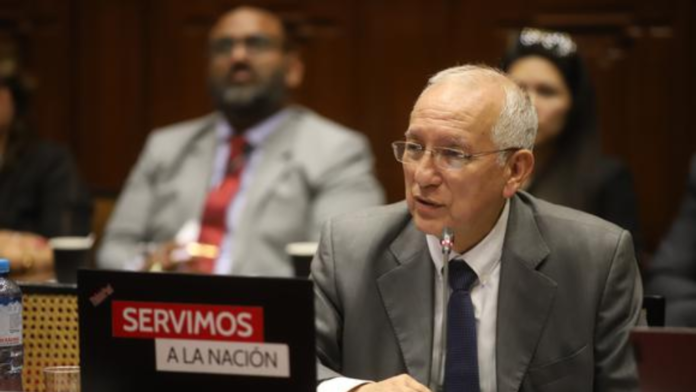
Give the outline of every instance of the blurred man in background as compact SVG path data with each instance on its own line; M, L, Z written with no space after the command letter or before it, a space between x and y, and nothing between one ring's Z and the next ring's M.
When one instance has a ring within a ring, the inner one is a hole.
M290 104L290 90L299 86L303 78L303 64L289 30L276 15L258 8L241 7L224 14L211 30L209 40L209 87L218 111L205 117L166 127L152 134L127 182L108 225L98 257L98 264L104 268L160 269L225 274L291 276L293 269L284 249L287 243L317 239L320 224L331 215L383 203L383 192L373 173L373 160L368 142L365 137L328 120L307 109Z

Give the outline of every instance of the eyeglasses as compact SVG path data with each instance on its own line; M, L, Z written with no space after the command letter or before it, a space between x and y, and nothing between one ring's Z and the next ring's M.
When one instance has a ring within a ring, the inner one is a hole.
M428 149L417 143L402 141L392 142L393 151L396 160L404 164L409 164L418 163L424 156L426 152L430 151L436 166L441 169L446 170L457 170L462 168L478 157L499 153L520 150L516 147L478 153L470 154L457 149L451 148L437 147Z
M251 35L246 37L240 38L225 37L216 39L211 42L209 50L212 55L226 55L233 51L237 45L243 45L250 54L260 54L281 47L282 45L279 39L263 35Z

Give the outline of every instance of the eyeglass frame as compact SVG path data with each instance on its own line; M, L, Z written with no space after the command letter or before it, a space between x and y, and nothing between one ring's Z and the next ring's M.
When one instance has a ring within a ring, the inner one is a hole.
M483 156L507 152L518 151L524 148L520 147L513 147L491 151L487 151L476 153L467 153L461 150L455 148L441 147L428 148L418 143L406 141L396 141L391 143L395 159L402 164L411 164L418 163L428 151L432 155L435 165L444 170L459 170L470 164L475 159ZM406 152L406 146L409 145L419 146L422 150L419 150L423 155L417 159L408 161L403 158ZM459 164L454 166L441 163L444 151L457 154L449 158L454 158ZM403 154L399 157L398 147L403 145Z
M255 55L269 52L278 49L285 50L285 45L282 39L262 34L253 34L248 36L237 38L226 36L213 39L209 44L209 53L213 56L217 56L226 55L234 51L237 46L242 44L248 53Z

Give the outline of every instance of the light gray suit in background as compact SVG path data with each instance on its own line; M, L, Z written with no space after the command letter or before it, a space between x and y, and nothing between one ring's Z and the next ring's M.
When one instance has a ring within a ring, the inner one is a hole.
M288 242L317 240L321 225L329 216L383 203L383 192L373 173L373 159L369 144L365 137L326 119L305 108L291 107L279 126L257 149L262 149L261 160L255 168L242 213L233 237L233 266L231 274L248 275L292 276L293 270L284 249ZM206 117L174 125L152 133L139 160L131 173L108 225L98 256L98 265L103 268L119 269L141 252L143 243L160 243L172 240L184 223L201 218L213 170L217 139L215 127L219 114L213 114Z
M637 375L629 343L629 331L638 322L642 298L642 289L630 234L614 225L584 213L553 205L521 192L511 199L510 213L502 255L497 318L497 384L499 392L526 391L637 391ZM379 381L406 372L424 385L429 385L433 330L434 268L424 236L414 225L404 202L331 219L323 231L319 250L312 267L316 298L318 356L320 361L319 381L339 376Z

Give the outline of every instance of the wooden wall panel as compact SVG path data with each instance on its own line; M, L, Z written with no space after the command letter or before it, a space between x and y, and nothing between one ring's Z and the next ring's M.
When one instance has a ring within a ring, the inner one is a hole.
M398 7L393 7L393 3L388 1L366 1L360 3L357 18L358 53L356 58L358 93L354 98L359 108L358 128L371 138L376 155L378 174L387 191L389 200L393 201L403 199L403 182L400 165L394 160L390 145L391 141L402 140L407 127L410 111L428 76L440 69L440 48L447 26L442 22L446 8L439 2L418 1L404 2Z
M641 196L645 195L645 201L642 206L644 213L650 213L656 217L653 226L648 228L648 234L650 239L659 239L669 226L674 218L685 191L689 159L696 151L696 132L694 122L694 111L696 107L696 77L694 73L696 69L696 2L688 0L680 0L675 2L673 23L671 24L673 45L667 48L663 47L659 53L646 53L644 60L646 71L644 75L646 98L645 106L657 105L663 108L663 116L658 120L662 122L657 129L638 124L637 132L653 133L653 144L643 144L635 153L643 158L636 157L636 165L642 165L646 171L651 170L651 175L645 176L639 184ZM650 67L656 62L664 62L665 66L659 69ZM663 84L662 90L654 90L656 84ZM670 60L665 61L660 58L665 57Z
M37 128L42 134L51 139L77 141L71 131L73 124L69 109L72 107L72 94L74 87L71 67L73 50L70 36L72 16L69 2L61 2L57 5L44 1L36 1L34 7L26 13L31 22L27 27L31 35L33 41L25 61L31 64L31 72L35 75L43 75L36 78L37 87L36 114L35 118Z
M651 37L647 37L638 41L635 46L635 52L630 65L622 71L630 76L623 100L628 102L623 123L624 131L613 134L617 152L632 166L641 202L643 207L641 216L646 237L654 241L650 245L655 246L660 235L669 225L678 204L665 204L663 200L679 200L683 190L682 184L685 177L686 165L680 157L687 157L694 145L674 143L684 131L676 124L677 116L673 112L676 104L675 99L685 93L673 70L676 62L683 60L669 55L677 50L675 40ZM664 97L655 101L655 96ZM649 57L650 61L639 61Z
M352 27L354 3L349 0L339 0L328 2L319 0L295 1L294 8L287 4L261 3L278 10L277 12L296 26L300 37L300 50L305 66L305 76L303 84L294 94L297 101L345 125L352 126L351 121L355 118L350 106L355 87L353 70L354 48L354 37Z
M217 9L215 2L210 1L160 0L152 0L148 16L148 28L146 32L148 38L147 75L145 83L148 89L147 103L148 109L146 114L148 128L142 131L149 132L151 128L163 126L184 119L204 115L212 109L206 86L207 36L208 31L214 20Z
M135 161L144 138L144 116L147 93L143 69L148 60L143 43L146 3L138 0L76 0L75 44L79 53L73 63L77 77L75 81L77 91L76 108L73 114L76 126L77 141L73 144L80 153L79 163L94 191L117 191Z
M265 0L256 1L299 23L307 39L302 49L307 68L306 81L296 95L301 103L366 134L374 144L379 178L385 184L390 202L404 197L400 166L391 157L389 142L401 138L407 126L410 110L429 75L445 67L464 62L486 62L496 66L511 32L529 24L570 30L577 38L597 87L604 150L625 160L634 172L648 248L654 247L671 222L683 191L688 159L696 149L696 133L691 128L696 82L696 3L690 0L508 0L501 2L481 0L401 0ZM91 186L97 190L118 191L141 149L150 129L211 111L206 82L207 31L219 14L242 2L231 0L40 0L24 1L6 0L0 3L0 27L22 31L22 49L29 69L42 84L36 107L42 135L70 143Z
M72 137L71 97L74 86L72 82L72 63L74 56L70 33L73 19L71 3L67 1L54 3L43 1L24 2L18 1L8 1L0 4L0 20L1 34L6 45L10 47L11 56L15 58L22 71L32 77L32 84L37 88L32 111L37 131L44 137L49 139L75 141Z

